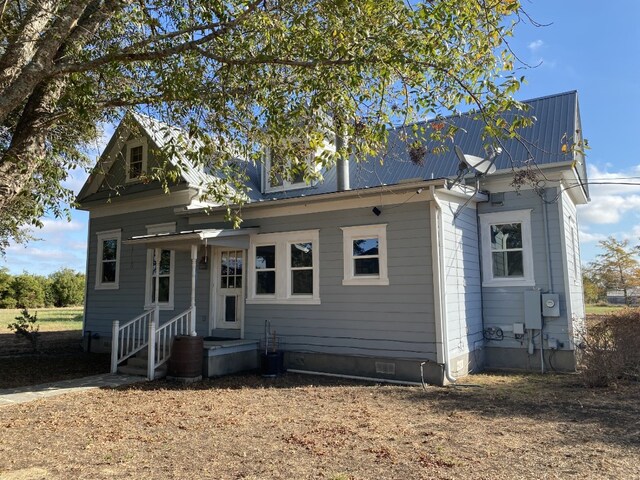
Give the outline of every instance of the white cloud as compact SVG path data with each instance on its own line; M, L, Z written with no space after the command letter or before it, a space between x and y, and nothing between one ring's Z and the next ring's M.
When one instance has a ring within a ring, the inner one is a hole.
M626 178L636 176L640 170L640 165L633 166L624 171L612 172L601 170L596 165L589 165L588 171L589 185L591 200L590 204L580 207L580 221L590 224L618 224L627 213L637 215L640 210L640 179ZM625 183L632 183L632 185L625 185Z
M603 234L595 233L591 233L586 231L580 230L579 234L580 242L583 243L593 243L598 242L607 238L607 236Z
M544 44L543 40L539 39L534 41L533 41L528 44L528 48L532 53L536 53Z
M66 219L50 219L46 218L42 220L43 225L42 229L37 230L43 234L53 234L70 232L84 230L86 227L86 225L76 220L67 221Z

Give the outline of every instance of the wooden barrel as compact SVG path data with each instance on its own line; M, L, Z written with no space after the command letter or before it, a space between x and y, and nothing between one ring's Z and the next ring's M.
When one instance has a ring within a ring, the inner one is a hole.
M168 371L168 375L174 377L196 377L202 375L203 341L203 336L176 336L173 341L171 349L171 356L169 360Z

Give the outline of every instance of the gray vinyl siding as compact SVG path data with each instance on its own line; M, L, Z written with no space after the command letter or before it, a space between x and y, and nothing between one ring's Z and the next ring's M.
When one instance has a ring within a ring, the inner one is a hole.
M444 267L449 358L454 358L482 347L482 301L477 216L475 208L468 207L459 211L461 205L455 202L445 202L441 201L444 227ZM453 217L459 210L458 217Z
M576 206L567 194L563 193L560 200L563 218L563 224L565 239L565 246L567 262L567 275L571 316L571 321L573 326L574 334L578 334L584 327L585 312L580 257L579 238Z
M262 233L319 229L320 277L320 305L248 304L245 311L245 338L262 340L265 320L270 320L272 328L280 339L282 348L291 351L373 356L380 357L435 360L435 327L433 311L433 292L428 202L406 204L386 210L378 217L374 216L370 207L323 213L263 219L258 221ZM389 286L343 286L343 236L340 227L387 223L388 267Z
M114 319L124 323L143 313L144 314L147 253L145 245L120 245L119 278L119 289L95 289L97 260L97 233L121 228L121 239L125 240L134 236L147 234L146 225L176 221L176 231L190 230L186 218L175 217L173 207L165 208L90 219L89 226L88 267L87 275L88 285L86 304L85 330L105 336L111 336L111 325ZM174 294L174 310L161 310L161 323L189 308L191 295L191 266L190 251L175 251ZM209 282L209 270L198 270L196 280L197 292L196 299L198 333L208 334Z
M566 346L569 344L570 324L567 315L567 293L565 289L565 269L567 265L566 259L563 254L561 237L563 231L557 199L547 205L547 214L549 233L549 245L547 246L543 216L544 203L542 199L534 190L523 190L519 192L505 191L503 205L492 205L490 201L478 204L479 214L487 213L531 209L531 224L533 264L535 287L483 287L483 312L485 328L496 327L502 328L504 332L504 341L487 341L487 347L526 348L520 341L515 339L513 333L513 323L524 323L524 291L536 288L544 292L560 294L560 317L548 317L544 319L544 338L551 337L556 338ZM557 189L547 189L546 197L550 200L556 198ZM551 256L551 269L552 285L549 285L547 255ZM493 192L500 189L491 190L490 180L486 187Z

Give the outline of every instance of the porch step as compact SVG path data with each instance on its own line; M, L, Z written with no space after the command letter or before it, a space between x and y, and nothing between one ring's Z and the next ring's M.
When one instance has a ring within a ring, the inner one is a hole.
M118 372L129 375L142 376L146 377L147 373L148 353L148 349L145 347L144 349L138 352L133 356L127 359L126 364L118 366ZM166 363L155 369L154 379L164 378L167 374L168 366Z
M141 376L146 377L147 373L146 363L145 361L144 366L135 366L129 365L129 361L126 365L122 365L118 367L118 373L137 376ZM167 364L159 366L155 371L154 379L158 379L163 378L167 375Z

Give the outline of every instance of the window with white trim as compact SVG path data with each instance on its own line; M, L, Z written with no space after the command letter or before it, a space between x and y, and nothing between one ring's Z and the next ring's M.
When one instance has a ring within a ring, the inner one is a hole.
M138 181L146 174L147 168L147 143L146 138L141 138L128 141L126 145L126 182L133 182Z
M264 192L275 192L303 188L308 186L304 178L304 174L307 169L312 168L313 157L310 155L308 159L304 163L292 168L291 160L288 160L283 157L273 148L268 148L265 155L264 166L263 170L264 176Z
M163 310L174 310L174 282L175 260L175 251L164 248L160 248L158 258L156 258L156 250L150 247L147 251L147 261L145 295L145 309L154 308L157 294L158 304L159 308ZM169 222L160 224L146 225L147 234L152 234L175 233L176 229L176 222Z
M344 270L343 285L389 285L387 266L386 224L372 225L346 227L341 227L343 234L343 264Z
M119 265L121 241L121 229L108 231L97 232L97 261L95 289L119 289Z
M483 269L483 286L531 286L535 284L534 279L531 234L531 210L519 210L515 211L490 213L480 215Z
M319 230L314 230L252 235L249 254L248 297L247 303L273 303L316 304L320 303L319 284Z
M159 260L156 258L155 249L148 249L147 254L147 266L146 297L145 308L154 308L157 294L159 308L166 310L173 310L174 306L174 284L175 250L159 249ZM156 285L158 285L157 293L156 295Z

